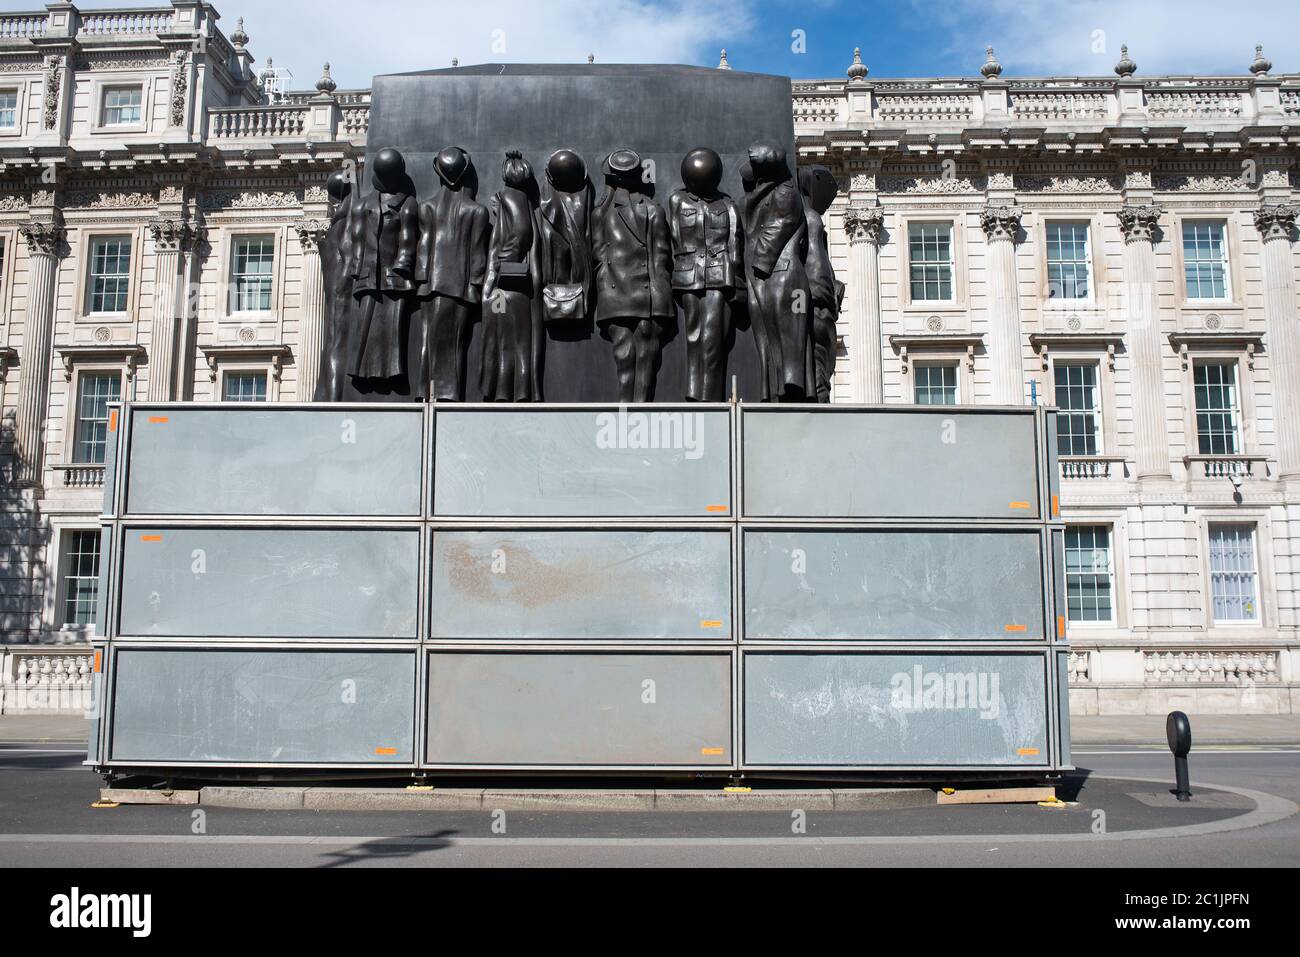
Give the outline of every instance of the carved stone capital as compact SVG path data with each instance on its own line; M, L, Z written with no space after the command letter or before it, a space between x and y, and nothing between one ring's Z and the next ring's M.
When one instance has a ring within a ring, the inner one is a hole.
M33 254L40 254L50 256L58 256L66 235L66 230L60 222L31 221L20 225L19 232L28 243L29 251Z
M879 243L884 217L883 210L879 207L868 206L863 204L849 204L844 215L844 225L850 243L855 245L861 242Z
M1294 232L1297 217L1300 213L1300 205L1292 204L1264 204L1253 211L1254 222L1264 241L1278 239L1291 240Z
M204 238L205 230L186 221L175 219L162 218L153 221L147 226L157 249L171 251L190 251Z
M1128 205L1121 207L1118 214L1121 229L1126 243L1142 242L1151 242L1160 217L1164 211L1160 206L1152 205Z
M294 228L304 251L311 251L317 249L327 233L329 225L327 221L316 219L309 219L296 222Z
M980 221L982 229L990 240L1001 239L1014 241L1021 225L1023 211L1020 207L1012 205L987 205L981 211Z

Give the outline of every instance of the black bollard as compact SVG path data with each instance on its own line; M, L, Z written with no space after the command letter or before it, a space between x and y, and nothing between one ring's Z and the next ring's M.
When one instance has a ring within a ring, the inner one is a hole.
M1190 722L1186 714L1180 711L1174 711L1168 714L1166 726L1168 745L1175 758L1176 787L1174 793L1178 801L1189 801L1191 797L1187 759L1192 743Z

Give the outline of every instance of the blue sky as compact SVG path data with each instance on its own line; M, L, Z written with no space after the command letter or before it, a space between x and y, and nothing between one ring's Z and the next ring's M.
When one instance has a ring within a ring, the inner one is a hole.
M1142 74L1246 74L1256 43L1263 43L1276 72L1300 72L1300 2L1285 0L925 0L423 0L215 0L227 35L242 14L260 66L268 55L294 72L294 88L311 88L327 58L341 87L367 86L373 74L449 66L454 55L462 62L527 61L581 62L592 52L600 62L677 62L714 66L723 46L734 68L792 75L797 78L842 76L857 44L873 77L977 75L986 44L994 44L1005 76L1110 75L1124 42ZM0 10L39 9L40 3L0 0ZM90 0L79 7L127 6L130 0Z

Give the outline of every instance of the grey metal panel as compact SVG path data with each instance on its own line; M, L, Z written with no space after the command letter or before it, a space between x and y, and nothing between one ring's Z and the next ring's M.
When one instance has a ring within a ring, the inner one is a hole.
M1052 562L1052 571L1055 611L1056 640L1064 642L1068 641L1068 609L1066 593L1066 570L1064 544L1065 531L1055 527L1051 532Z
M429 656L427 761L435 765L675 765L728 766L731 762L731 658L729 654L509 653L434 653Z
M1043 640L1044 598L1042 575L1042 535L1037 531L974 530L926 531L912 529L850 530L745 531L744 585L745 638L754 639Z
M434 530L431 574L432 638L653 640L658 639L725 639L731 636L730 532L723 531L648 530Z
M744 510L749 517L981 519L1031 519L1040 517L1036 416L1027 412L963 412L951 410L759 411L747 408L743 414Z
M1047 763L1046 660L1042 654L764 654L744 654L744 735L746 764L793 766L1042 766Z
M641 410L624 407L613 409L546 411L437 411L435 426L434 513L438 515L481 516L645 517L726 515L730 510L730 415L727 411Z
M415 652L215 649L118 649L115 665L116 704L112 723L111 760L120 763L133 761L410 764L413 760Z
M420 532L411 530L263 528L156 528L124 527L125 547L121 577L120 634L138 636L415 638L419 605L417 588Z
M182 409L168 406L164 409L133 409L126 510L133 514L420 515L422 416L419 410L295 409Z
M95 605L95 634L101 638L109 635L109 612L110 571L113 552L113 525L107 522L101 524L100 532L97 586Z
M118 403L111 403L109 407L109 416L103 475L104 488L102 506L102 513L107 516L116 516L116 475L119 444L124 431L122 427L122 406Z
M1056 676L1058 692L1058 728L1060 736L1061 762L1065 766L1072 764L1070 715L1069 704L1069 652L1061 652L1056 655Z

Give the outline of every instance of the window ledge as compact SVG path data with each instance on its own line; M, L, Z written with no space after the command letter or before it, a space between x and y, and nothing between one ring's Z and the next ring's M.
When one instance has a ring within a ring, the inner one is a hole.
M1058 457L1062 477L1068 479L1089 479L1110 478L1113 466L1120 465L1120 471L1127 472L1123 467L1127 460L1121 455L1064 455Z
M1186 455L1182 459L1190 474L1197 464L1202 464L1204 477L1211 478L1238 476L1251 477L1256 463L1266 463L1268 459L1267 455L1242 453L1227 455Z
M55 474L62 473L62 480L56 483L67 488L88 488L103 487L105 479L105 465L92 463L57 463L49 466Z

